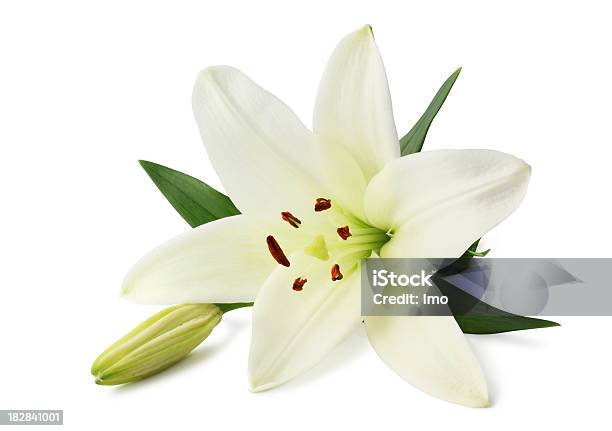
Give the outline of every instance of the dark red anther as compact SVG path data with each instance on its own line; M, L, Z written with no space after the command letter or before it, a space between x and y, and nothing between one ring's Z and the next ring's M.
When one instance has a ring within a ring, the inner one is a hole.
M292 287L294 291L302 291L303 289L304 284L308 281L307 280L306 278L302 279L303 278L299 277L295 279L295 280Z
M330 209L331 207L331 201L330 199L322 198L317 198L315 204L314 208L315 212L319 212Z
M281 212L282 219L287 222L292 226L295 228L299 228L300 224L301 224L301 220L300 220L288 211L284 211L286 212Z
M341 227L337 228L337 232L340 237L344 240L346 240L350 237L352 236L352 235L349 230L349 226L343 226L345 227Z
M290 263L278 243L272 235L268 235L266 239L267 244L270 252L274 259L280 264L284 266L289 267Z
M337 281L342 279L343 277L342 273L340 272L340 268L338 264L334 264L331 270L331 277L332 281Z

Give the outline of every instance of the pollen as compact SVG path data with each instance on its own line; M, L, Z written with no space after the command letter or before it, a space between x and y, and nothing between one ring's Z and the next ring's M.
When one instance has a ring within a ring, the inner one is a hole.
M302 291L303 289L303 287L307 281L307 280L308 279L299 277L297 278L296 278L293 284L292 289L295 291Z
M295 228L299 228L301 224L301 220L296 217L291 213L287 211L283 211L285 212L281 212L281 218Z
M340 237L344 240L346 240L353 235L350 233L349 226L345 226L337 228L337 232Z
M315 202L315 204L314 208L315 212L319 212L330 209L331 207L331 201L330 199L322 198L317 198Z
M270 252L273 258L281 265L288 267L290 266L290 263L280 246L273 236L269 235L266 239L267 245Z
M343 274L340 272L340 268L338 264L337 263L333 265L331 271L331 277L332 281L337 281L342 279L343 278Z

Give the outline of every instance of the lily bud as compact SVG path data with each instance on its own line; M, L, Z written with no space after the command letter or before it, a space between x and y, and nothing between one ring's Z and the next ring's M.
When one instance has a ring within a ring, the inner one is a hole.
M159 312L142 323L103 352L93 363L91 373L96 377L95 384L106 385L116 385L143 379L168 368L184 358L203 341L207 338L214 328L220 321L223 313L221 309L213 304L183 304L167 308Z

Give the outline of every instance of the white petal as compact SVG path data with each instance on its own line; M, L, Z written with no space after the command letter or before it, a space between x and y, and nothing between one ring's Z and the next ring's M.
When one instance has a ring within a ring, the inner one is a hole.
M440 316L371 316L365 320L367 334L371 344L381 359L400 376L418 388L431 395L450 402L472 407L484 407L488 405L488 394L486 381L478 363L460 329L452 317Z
M524 198L530 174L530 168L525 162L510 155L499 152L486 150L442 150L417 153L392 162L368 184L364 205L368 220L375 226L392 231L393 237L381 250L381 257L455 257L461 255L471 244L513 212Z
M224 187L238 208L247 215L275 214L288 210L303 216L306 211L312 212L312 205L320 190L315 179L318 166L312 135L289 108L274 96L260 87L239 71L230 67L219 66L206 69L200 73L196 81L193 94L193 110L206 149Z
M363 198L369 179L365 175L357 160L353 156L346 148L338 145L326 145L325 142L317 141L317 148L323 170L323 177L326 183L330 188L326 195L332 198L332 205L335 209L339 207L362 220L366 219L363 204Z
M298 258L291 256L292 264L290 268L278 268L265 283L256 299L253 314L253 330L249 361L249 380L252 391L260 391L272 388L285 382L316 365L325 355L360 324L360 297L359 293L360 279L358 270L336 282L330 281L330 271L333 260L323 261L314 258L302 256ZM301 292L297 292L292 289L293 282L297 277L308 278Z
M313 123L313 129L323 147L337 146L343 149L349 158L353 157L360 167L366 180L370 179L389 161L399 156L399 143L394 121L390 96L384 66L375 42L370 26L365 26L359 30L348 35L338 44L327 65L320 84L316 102ZM335 169L342 171L342 167L336 165Z
M253 301L259 289L267 277L278 264L272 257L267 249L266 236L274 232L288 232L281 238L275 235L284 252L288 253L298 246L299 240L291 235L293 228L288 226L266 224L240 215L217 220L195 228L157 247L140 259L128 273L123 284L122 295L131 302L150 304L200 303L217 302L240 302Z

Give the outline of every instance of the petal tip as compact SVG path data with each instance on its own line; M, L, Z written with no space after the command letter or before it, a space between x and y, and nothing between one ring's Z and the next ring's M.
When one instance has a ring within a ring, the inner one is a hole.
M128 301L136 303L139 302L135 299L134 294L134 284L129 281L127 277L126 276L126 280L124 281L122 286L119 292L119 297Z
M249 391L252 393L258 393L263 391L266 390L261 388L263 387L260 386L256 386L251 383L249 383Z
M132 289L132 283L130 283L130 273L128 273L125 277L123 281L120 289L119 294L120 297L127 297Z
M206 67L206 68L199 71L196 78L196 82L200 82L202 80L206 79L212 75L213 75L214 71L214 69L219 66L209 66L211 67Z
M261 390L262 386L259 381L260 379L257 377L253 367L250 362L249 364L248 371L248 388L250 392L255 393L263 391Z
M212 66L204 69L198 72L197 77L196 75L195 85L201 84L210 80L213 79L215 73L218 69L221 66Z
M250 392L255 393L262 392L272 388L273 387L278 386L278 384L271 381L269 373L265 373L261 368L259 361L253 361L252 352L249 356L248 377L248 384Z
M472 387L461 396L457 399L453 401L461 405L474 408L485 408L490 407L490 403L487 384L485 379L483 375L480 375L479 377Z
M491 406L490 399L489 401L488 391L485 383L484 388L474 397L474 401L472 407L479 408L487 408Z
M241 73L239 70L231 66L225 65L214 65L205 68L198 73L195 82L195 88L204 83L214 83L219 78L221 78L226 75L231 75Z
M372 40L374 39L374 35L372 26L369 24L365 24L353 33L354 36Z
M273 383L262 381L261 380L256 378L251 375L250 374L248 383L249 391L253 393L257 393L265 391L277 385Z
M517 164L515 172L516 178L526 183L530 180L531 175L532 171L532 167L527 163L523 160L519 158L516 158L516 164Z
M490 403L486 383L482 382L483 383L475 387L466 388L457 392L444 394L425 391L433 397L458 405L471 408L486 408L490 407Z
M489 399L487 395L483 398L478 400L479 401L472 406L472 407L477 408L487 408L491 407L491 404Z
M248 384L248 388L251 393L257 393L258 391L256 386L249 380Z
M143 280L139 278L136 265L127 273L124 279L118 296L132 303L139 304L153 304L148 300L151 298L142 297L143 291L142 289L143 285Z

